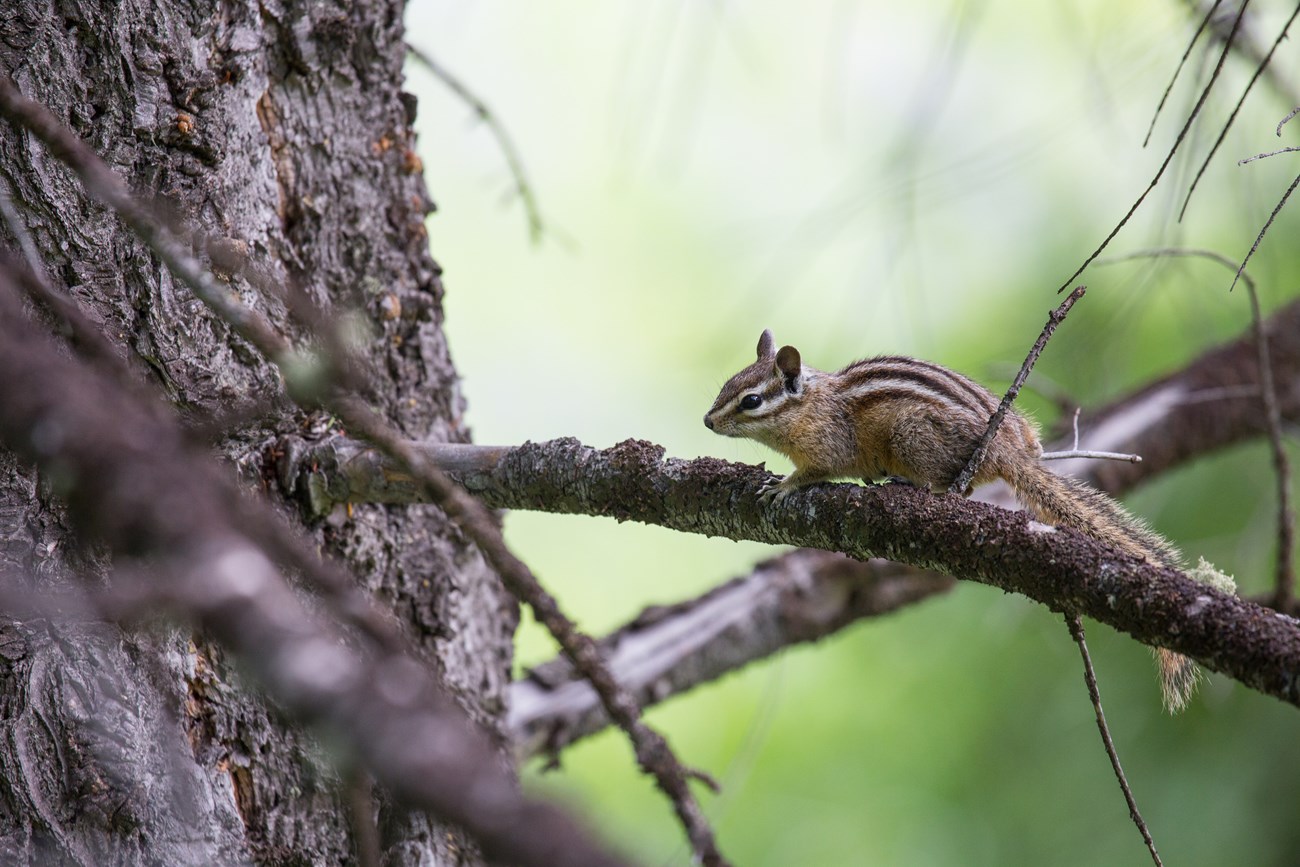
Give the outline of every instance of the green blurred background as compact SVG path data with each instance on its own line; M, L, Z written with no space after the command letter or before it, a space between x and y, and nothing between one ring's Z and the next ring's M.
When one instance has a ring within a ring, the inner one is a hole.
M535 246L499 147L468 106L417 63L408 67L428 185L441 210L428 221L432 252L446 270L448 333L479 443L512 443L568 435L601 447L631 436L663 443L669 454L782 464L758 445L712 436L699 422L722 380L747 362L763 326L824 369L879 351L927 356L1003 388L1056 301L1053 291L1109 231L1152 177L1218 55L1195 52L1146 151L1140 146L1154 107L1195 26L1181 2L944 3L412 2L408 39L470 85L512 133L547 222ZM688 762L719 777L725 793L704 798L726 852L739 865L1149 864L1098 739L1075 650L1059 618L1032 602L974 584L739 673L649 713ZM1118 751L1166 864L1300 864L1300 718L1294 709L1215 676L1183 716L1163 715L1147 648L1094 623L1089 637ZM1219 265L1184 261L1095 267L1083 278L1091 287L1036 369L1086 406L1110 399L1248 327L1248 299ZM772 549L593 519L514 513L507 518L508 539L588 631L602 634L652 603L679 601L749 568ZM1238 167L1236 159L1296 141L1300 120L1278 141L1273 129L1292 103L1263 84L1238 119L1181 224L1175 220L1189 181L1252 70L1234 56L1179 159L1110 253L1181 244L1242 256L1298 167L1294 153ZM1258 443L1200 461L1131 495L1128 504L1184 549L1236 575L1245 594L1267 589L1272 568L1274 499L1267 448ZM525 785L568 802L599 832L646 865L690 863L667 803L637 771L623 738L606 733L565 752L560 773L526 772ZM1252 264L1267 311L1297 295L1300 204L1292 203ZM528 621L517 639L522 666L550 658L555 647ZM1289 10L1263 3L1254 25L1266 45ZM1294 43L1283 44L1278 70L1300 84ZM1024 405L1049 424L1051 405L1031 394Z

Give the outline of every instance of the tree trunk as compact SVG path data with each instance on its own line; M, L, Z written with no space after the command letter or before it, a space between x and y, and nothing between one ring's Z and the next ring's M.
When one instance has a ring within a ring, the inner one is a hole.
M411 437L463 442L462 403L442 333L440 271L428 255L423 219L430 208L410 130L415 100L402 92L402 4L380 0L240 3L88 0L79 3L15 0L0 11L0 68L92 145L135 190L205 232L218 274L230 272L231 288L288 335L303 333L284 303L224 264L220 251L244 254L278 282L299 286L323 310L346 319L373 374L367 399ZM240 678L235 662L201 636L162 627L125 630L99 621L0 620L0 862L51 864L334 864L357 860L358 781L343 783L326 745L295 728ZM302 513L278 487L273 440L289 431L323 431L330 421L291 409L275 371L173 280L148 249L29 136L0 124L0 174L53 282L70 293L150 385L293 520ZM380 604L394 611L443 681L478 722L499 726L508 681L516 608L477 553L433 507L364 507L338 511L306 529L324 549L342 561ZM41 588L113 586L102 558L73 538L50 483L5 454L0 454L0 576L26 575ZM384 859L391 864L479 864L457 832L385 803L374 808Z

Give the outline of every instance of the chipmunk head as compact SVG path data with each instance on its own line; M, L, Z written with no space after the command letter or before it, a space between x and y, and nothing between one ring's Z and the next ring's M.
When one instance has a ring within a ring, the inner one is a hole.
M764 330L757 345L757 360L730 378L723 386L713 405L704 418L705 426L723 436L754 438L761 441L783 409L803 397L805 377L798 349L786 345L777 352L771 330Z

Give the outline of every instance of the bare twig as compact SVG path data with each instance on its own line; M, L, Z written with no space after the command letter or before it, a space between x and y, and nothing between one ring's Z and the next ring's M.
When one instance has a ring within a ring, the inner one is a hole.
M1107 247L1129 220L1159 182L1203 107L1222 70L1250 1L1243 0L1234 20L1233 25L1209 79L1166 156L1149 184L1125 214L1099 245L1063 283L1057 291L1064 292Z
M496 140L513 178L516 192L523 205L528 224L530 239L535 245L541 240L546 229L537 200L524 168L520 154L504 125L483 101L465 84L452 74L428 53L408 42L407 49L413 57L470 107L481 121L486 125Z
M1198 170L1188 191L1178 217L1181 222L1201 178L1207 169L1210 162L1220 147L1254 85L1267 68L1273 55L1282 41L1286 38L1290 27L1300 13L1300 2L1295 8L1281 29L1265 56L1258 62L1255 71L1229 116L1223 125L1215 141Z
M1289 460L1284 447L1280 412L1267 335L1264 325L1255 282L1245 270L1245 261L1237 271L1234 283L1239 278L1246 286L1251 308L1252 330L1256 347L1260 387L1259 392L1267 425L1278 497L1278 538L1275 591L1273 606L1281 611L1289 611L1296 582L1294 568L1294 530L1295 516L1292 504ZM1211 251L1190 251L1196 255L1201 255L1229 268L1234 268L1234 263L1226 257Z
M1282 439L1281 419L1269 351L1267 334L1263 326L1261 311L1254 282L1246 276L1246 264L1260 244L1264 235L1300 181L1300 175L1297 175L1261 230L1248 254L1237 269L1230 291L1240 279L1245 282L1250 300L1260 379L1260 393L1267 422L1278 494L1278 543L1274 607L1284 611L1289 610L1296 582L1294 568L1294 530L1295 516L1291 498L1291 472Z
M1013 403L1031 370L1056 328L1072 307L1086 293L1086 287L1080 285L1050 313L1048 320L994 414L990 419L985 432L977 444L963 470L948 488L949 493L965 493L970 486L1001 423Z
M1057 327L1064 319L1073 305L1086 291L1085 286L1079 286L1053 311L994 415L990 420L988 427L962 473L949 489L949 492L964 492L977 472L984 453L1033 366ZM1100 701L1083 637L1081 622L1077 614L1066 613L1066 622L1083 655L1085 667L1085 678L1088 682L1103 740L1130 808L1130 814L1142 832L1158 866L1159 861L1122 772L1101 709ZM1074 445L1078 446L1078 411L1074 417Z
M1237 263L1226 256L1213 250L1197 248L1173 247L1164 247L1140 250L1130 253L1111 257L1098 261L1099 265L1110 265L1137 260L1159 258L1200 258L1219 263L1231 270L1237 269ZM1251 280L1248 274L1242 279Z
M1147 147L1154 130L1155 125L1170 94L1195 45L1206 28L1222 0L1214 0L1189 41L1185 50L1176 67L1174 72L1161 97L1153 115L1146 135L1142 144L1143 148Z
M1229 291L1233 289L1244 272L1247 264L1258 249L1265 235L1293 192L1300 183L1300 175L1297 175L1274 208L1268 219L1258 234L1250 249L1237 270L1237 274Z
M1291 463L1282 444L1282 414L1278 407L1278 395L1274 388L1273 375L1269 361L1269 339L1260 320L1260 303L1252 290L1251 298L1257 346L1260 350L1260 368L1261 398L1264 402L1264 411L1269 423L1269 442L1273 452L1273 473L1278 485L1278 545L1277 592L1274 596L1273 607L1280 611L1289 611L1296 584L1295 561L1295 509L1291 503Z
M1274 607L1282 611L1289 610L1296 582L1293 559L1295 546L1294 535L1295 516L1291 496L1291 472L1282 437L1281 419L1269 350L1267 333L1264 327L1258 296L1253 281L1246 280L1252 315L1252 329L1255 336L1260 382L1260 394L1267 422L1278 498L1278 537Z
M1296 152L1300 151L1300 147L1289 146L1279 149L1260 153L1238 161L1238 165L1243 165L1282 154Z
M1264 412L1274 468L1278 500L1278 542L1274 607L1281 611L1289 610L1295 585L1294 560L1294 528L1295 518L1291 494L1291 475L1288 458L1284 447L1279 404L1267 334L1264 324L1255 281L1245 269L1245 261L1239 266L1226 256L1210 249L1162 248L1154 250L1137 252L1111 261L1139 258L1162 257L1195 257L1209 260L1235 271L1234 287L1238 279L1246 286L1251 308L1251 326L1259 378L1259 394Z
M1140 463L1142 459L1140 455L1104 451L1082 450L1076 448L1068 450L1045 452L1040 456L1040 460L1062 460L1075 458L1113 460L1131 463Z
M1100 698L1098 684L1086 643L1083 625L1079 615L1067 614L1065 618L1068 628L1080 651L1084 667L1085 682L1092 702L1100 735L1129 809L1130 816L1142 837L1156 866L1161 867L1162 863L1151 835L1142 817L1119 760L1104 714Z
M430 497L468 534L517 597L531 606L578 670L590 679L611 718L629 735L639 765L652 776L671 801L698 857L706 865L725 865L711 829L688 784L688 779L707 779L706 775L684 768L660 733L643 723L636 701L610 674L593 641L578 630L528 568L507 547L491 513L447 477L358 400L331 388L337 365L323 358L307 374L295 373L290 344L259 315L222 290L215 280L147 209L138 204L104 162L43 106L20 95L9 78L0 74L0 112L21 127L29 129L82 178L90 191L115 210L176 276L281 370L292 398L300 402L322 402L352 430L365 437L408 470Z
M1300 113L1300 106L1297 106L1282 119L1278 124L1276 128L1276 136L1281 137L1282 133L1282 129L1286 124Z
M1083 459L1096 459L1117 460L1132 463L1141 463L1141 456L1137 454L1130 454L1099 450L1083 450L1079 448L1080 439L1079 422L1081 408L1076 407L1073 412L1072 421L1073 444L1069 450L1046 451L1039 456L1041 460L1061 460L1078 458Z

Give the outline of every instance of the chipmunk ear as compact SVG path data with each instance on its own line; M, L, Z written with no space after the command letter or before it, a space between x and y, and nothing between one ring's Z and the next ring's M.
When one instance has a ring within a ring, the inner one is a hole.
M775 368L784 381L785 390L792 395L798 395L802 389L802 367L800 353L795 347L787 345L781 348L775 355Z
M775 353L775 345L773 336L771 330L764 330L761 335L757 347L757 360L763 360L773 358Z

